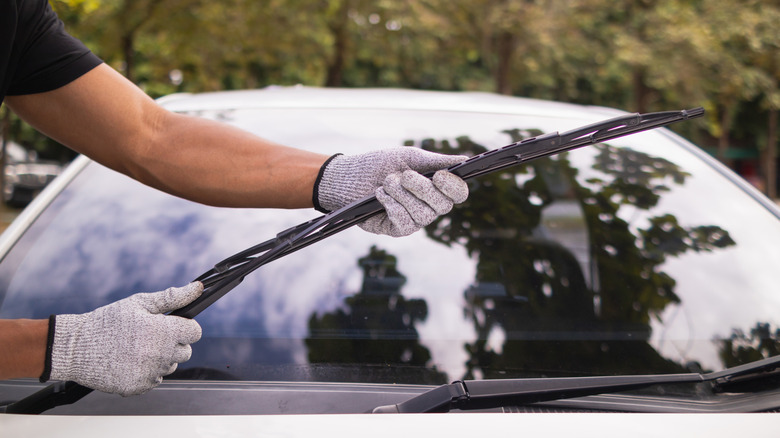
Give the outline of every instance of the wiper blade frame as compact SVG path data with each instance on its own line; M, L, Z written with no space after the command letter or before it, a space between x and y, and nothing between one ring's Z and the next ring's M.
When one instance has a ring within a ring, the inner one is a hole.
M264 265L339 232L378 214L384 210L375 196L371 195L325 215L282 231L274 238L249 248L223 260L196 279L204 283L205 289L202 295L192 303L171 313L173 315L193 318L240 283L245 276ZM625 115L582 127L560 134L555 132L524 140L477 155L447 169L458 176L466 180L537 159L631 134L668 125L672 123L702 116L705 110L701 107L687 110Z
M456 381L450 384L442 385L401 403L377 407L372 413L422 413L447 412L454 409L463 410L471 410L495 408L505 406L517 406L525 404L612 393L661 385L712 382L716 387L728 384L731 380L748 376L759 378L763 374L780 367L780 355L716 372L703 374L699 373L647 375L609 376L513 379Z

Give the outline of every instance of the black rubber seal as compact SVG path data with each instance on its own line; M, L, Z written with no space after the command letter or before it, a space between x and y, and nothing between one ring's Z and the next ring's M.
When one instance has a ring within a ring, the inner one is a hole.
M344 154L337 153L327 159L323 164L320 169L314 185L312 197L312 202L315 209L320 212L325 213L329 213L329 210L325 209L319 202L318 195L319 187L324 174L326 168L330 163L334 159L339 156Z
M44 368L43 372L39 379L42 384L50 379L52 367L52 354L55 330L56 322L56 315L50 315L49 319L49 323L47 337L46 356L45 354Z

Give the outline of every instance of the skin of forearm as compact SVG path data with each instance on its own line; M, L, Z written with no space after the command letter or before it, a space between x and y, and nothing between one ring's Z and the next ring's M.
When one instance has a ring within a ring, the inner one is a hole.
M48 136L104 165L161 190L198 202L218 206L299 208L311 206L312 189L318 172L327 156L278 145L226 124L169 112L158 105L137 87L106 65L101 65L69 84L53 91L31 95L7 97L5 103L23 119Z
M46 351L48 328L48 320L18 319L14 320L0 320L0 380L13 378L32 377L37 378L43 373Z
M317 173L328 156L275 144L244 131L218 122L161 111L162 121L154 124L160 127L151 141L140 147L134 148L138 154L128 161L127 172L130 176L144 183L170 193L204 204L231 207L256 207L299 208L312 207L312 192Z

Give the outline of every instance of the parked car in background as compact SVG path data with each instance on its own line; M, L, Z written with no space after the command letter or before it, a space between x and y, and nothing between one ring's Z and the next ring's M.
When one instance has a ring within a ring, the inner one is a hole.
M204 337L193 346L193 357L155 389L143 395L125 398L95 392L75 403L50 409L41 418L0 413L0 428L41 434L50 431L117 435L166 430L182 434L281 433L290 435L383 436L437 429L437 433L500 433L512 430L551 435L606 436L680 434L724 436L747 431L757 437L776 428L779 417L697 416L709 412L772 412L780 408L780 385L772 371L736 386L730 377L720 381L664 385L541 402L507 403L466 415L365 415L377 407L397 405L448 382L526 378L544 384L575 378L715 372L777 355L780 320L780 209L756 190L692 144L667 129L658 129L546 158L470 180L470 199L416 234L400 239L374 235L353 227L259 269L198 317ZM221 259L318 215L313 210L235 209L202 206L153 190L80 156L30 205L0 239L0 318L44 318L53 313L82 313L130 295L188 283ZM288 87L258 90L169 96L159 102L170 110L229 123L279 143L324 153L354 153L403 145L447 153L473 155L546 132L561 132L624 114L618 110L478 93ZM17 401L44 386L35 380L0 381L0 401ZM539 416L550 412L602 413L597 416ZM643 412L686 414L661 417L626 415Z
M57 162L39 159L35 151L30 151L15 142L7 142L5 149L3 184L3 200L7 205L18 208L24 207L32 201L42 189L61 173L63 166Z

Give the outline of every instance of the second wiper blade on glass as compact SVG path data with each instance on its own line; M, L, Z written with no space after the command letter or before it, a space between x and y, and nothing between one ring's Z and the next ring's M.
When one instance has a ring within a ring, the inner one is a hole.
M676 374L611 376L510 379L459 381L437 387L401 403L377 407L372 413L423 413L446 412L453 410L474 410L523 405L532 403L620 392L660 385L712 382L716 386L727 386L733 379L760 378L780 367L780 355L770 358L716 372L702 374L698 373Z

